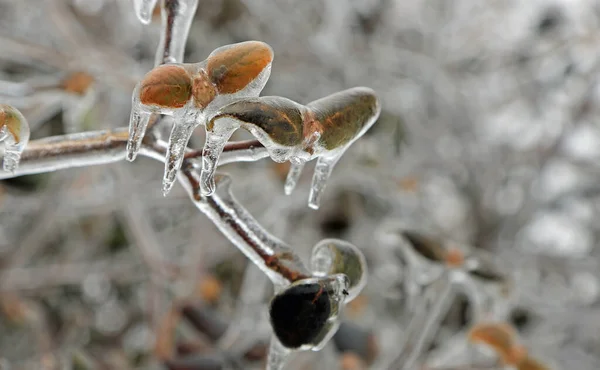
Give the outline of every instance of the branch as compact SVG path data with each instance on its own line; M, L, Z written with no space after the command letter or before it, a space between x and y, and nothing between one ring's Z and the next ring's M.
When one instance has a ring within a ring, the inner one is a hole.
M270 234L233 198L229 191L229 177L220 176L218 194L208 197L201 196L199 178L195 171L196 165L195 160L202 157L202 151L187 149L182 169L178 175L178 179L187 192L194 204L213 221L220 231L262 270L275 284L282 285L311 276L310 273L295 254L292 248ZM125 159L128 136L128 129L120 129L91 132L59 136L31 141L22 154L20 165L14 173L0 173L0 179L10 178L23 175L50 172L62 169L118 162ZM254 161L269 156L265 148L256 140L228 143L225 147L223 157L219 164L241 161ZM154 135L146 135L142 144L141 155L163 162L167 148L166 143L156 139Z

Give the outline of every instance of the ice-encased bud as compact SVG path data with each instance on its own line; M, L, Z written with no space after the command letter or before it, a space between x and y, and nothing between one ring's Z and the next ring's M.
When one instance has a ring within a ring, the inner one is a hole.
M133 160L140 148L151 114L165 114L174 116L173 128L169 142L163 180L163 191L166 195L171 189L177 173L181 166L186 146L195 128L200 125L205 125L224 106L241 99L257 97L265 85L270 75L273 51L268 44L257 41L248 41L220 47L214 50L206 60L195 64L183 63L175 63L158 66L148 73L133 91L130 125L130 137L127 148L127 159ZM214 172L222 147L232 134L233 130L214 129L207 127L207 154L211 154L204 162L205 171L201 185L202 193L209 196L214 190ZM185 2L192 8L195 1Z
M271 66L274 55L272 48L266 43L258 41L247 41L239 43L223 46L216 49L210 54L206 61L206 71L211 81L216 87L220 94L234 94L244 90L244 95L249 97L256 96L262 91L270 75Z
M307 104L307 108L314 114L314 118L322 125L322 131L318 143L325 149L330 151L350 144L365 133L375 122L379 116L381 109L380 103L374 90L366 87L356 87L335 93Z
M347 278L343 273L330 276L310 278L297 281L273 297L270 304L269 314L274 333L279 341L287 348L302 350L320 350L335 333L339 325L339 315L346 296L349 283Z
M375 92L371 88L361 87L356 87L339 92L309 103L307 107L316 123L311 122L311 126L318 131L318 138L313 146L313 152L320 153L315 169L310 190L308 205L314 209L319 209L322 195L334 167L338 161L351 144L365 133L375 122L380 114L381 106ZM313 133L305 133L306 138Z
M408 244L416 254L429 261L441 264L445 262L447 256L446 249L442 243L437 239L425 235L421 233L409 230L402 231L402 236L409 242Z
M262 97L239 100L224 107L206 124L206 141L203 152L201 182L203 195L210 195L214 190L214 182L213 178L216 167L225 145L235 130L242 127L252 133L267 150L272 159L278 162L282 162L288 159L293 148L302 142L302 106L288 99L279 97Z
M0 141L4 142L5 148L3 163L3 171L13 172L17 169L22 153L29 140L30 134L30 129L27 121L20 111L13 107L5 104L0 104Z
M311 259L311 269L316 276L324 276L336 274L345 274L348 278L349 282L347 302L353 300L362 290L366 284L367 280L367 267L366 260L363 254L357 247L350 243L339 239L324 239L318 243L313 247Z

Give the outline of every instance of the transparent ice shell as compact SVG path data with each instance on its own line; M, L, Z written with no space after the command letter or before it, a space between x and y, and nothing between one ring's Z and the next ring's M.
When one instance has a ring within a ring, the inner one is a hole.
M3 170L9 172L14 172L17 168L23 151L29 140L30 134L30 129L27 121L20 111L13 107L5 104L0 104L0 142L4 142L4 147Z
M269 310L271 323L276 337L283 346L289 349L300 350L311 350L318 351L329 341L339 326L339 316L346 297L349 284L348 278L343 274L338 274L330 276L310 278L297 281L275 295L271 301Z
M358 296L366 284L368 274L366 261L364 255L357 247L350 243L339 239L324 239L314 246L312 251L311 264L311 269L316 276L326 276L341 273L346 275L349 281L348 294L345 302L349 302Z

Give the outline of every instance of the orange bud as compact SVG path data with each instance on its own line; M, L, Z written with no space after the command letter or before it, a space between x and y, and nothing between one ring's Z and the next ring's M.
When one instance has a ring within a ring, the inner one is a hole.
M244 88L251 82L266 68L270 65L273 59L273 52L270 46L265 43L257 41L249 41L218 48L207 58L207 71L211 81L217 86L219 93L226 94L236 93Z
M147 73L141 82L140 87L140 100L143 105L171 108L181 108L188 102L192 95L192 79L187 70L180 66L176 65L161 65Z
M66 91L73 94L80 95L84 95L85 93L95 80L92 76L84 72L78 71L80 72L75 72L69 75L66 79L62 81L62 88Z
M482 323L474 326L471 330L468 337L469 341L473 343L485 344L493 349L506 363L510 363L511 356L514 355L513 348L516 334L513 328L507 324L501 323Z

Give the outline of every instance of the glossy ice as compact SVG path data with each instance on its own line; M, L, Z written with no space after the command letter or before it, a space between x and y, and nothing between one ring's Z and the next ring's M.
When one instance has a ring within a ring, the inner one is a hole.
M368 272L365 258L358 248L352 244L342 240L336 239L324 239L314 246L312 251L311 264L311 269L316 276L325 276L340 273L345 274L349 280L348 295L345 300L348 302L354 299L366 285Z
M250 99L235 102L224 107L213 117L207 127L207 143L202 175L206 193L210 195L215 167L223 147L234 131L241 127L252 133L265 147L274 161L279 163L290 161L292 165L285 186L286 193L291 193L295 186L305 162L317 159L309 197L309 206L314 209L318 209L323 191L334 166L351 144L359 138L373 125L380 113L380 105L374 90L364 87L357 87L333 94L303 106L286 98L273 96Z
M249 41L221 47L213 51L206 60L195 64L168 64L159 66L150 71L136 87L133 94L130 124L130 138L127 149L129 161L134 159L140 148L150 117L154 113L174 116L174 123L169 142L163 182L163 192L169 193L182 162L185 149L194 129L198 126L204 124L222 107L239 99L258 96L264 87L270 75L273 51L267 44L257 41ZM219 148L224 144L221 133L216 133L207 137L206 145L209 153L212 147ZM213 193L214 181L211 188L202 187L204 193Z
M342 274L331 275L333 276L306 279L295 282L275 296L272 300L270 306L270 314L271 322L274 332L281 344L290 349L308 350L306 349L319 350L330 339L339 325L338 317L346 296L349 282L346 276Z
M0 104L0 142L4 142L4 150L3 171L13 172L17 169L22 153L29 140L30 132L28 123L20 111L13 107L8 105Z

